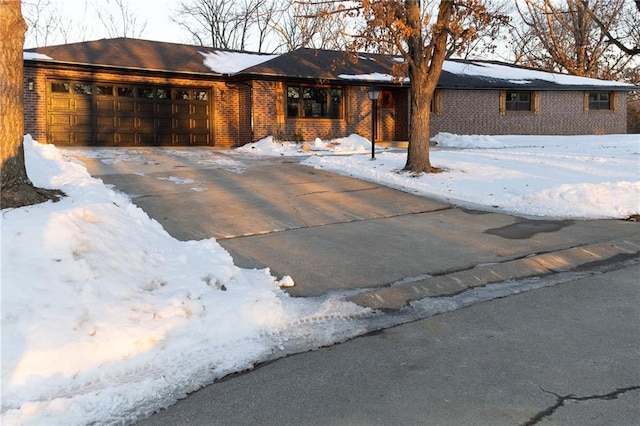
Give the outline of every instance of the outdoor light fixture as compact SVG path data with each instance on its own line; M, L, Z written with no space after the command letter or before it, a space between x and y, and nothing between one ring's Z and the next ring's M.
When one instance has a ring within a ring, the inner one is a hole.
M371 160L375 160L375 140L376 136L377 116L377 101L380 94L380 89L375 86L370 86L368 90L368 95L372 102L372 135L371 144L372 142Z
M29 91L33 91L34 90L35 82L33 78L28 78L27 81L27 87Z

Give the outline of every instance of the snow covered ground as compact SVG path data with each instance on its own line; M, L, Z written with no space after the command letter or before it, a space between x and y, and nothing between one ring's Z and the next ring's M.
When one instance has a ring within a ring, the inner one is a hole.
M430 155L432 165L445 169L444 173L416 176L400 172L406 161L406 152L394 150L376 152L376 161L370 161L371 143L358 135L326 142L319 140L308 143L307 151L292 143L275 143L269 138L243 147L235 151L267 155L314 155L304 161L308 165L374 182L459 205L535 218L571 218L584 219L607 218L626 218L640 212L640 135L568 136L503 136L457 135L442 133L432 139L438 143ZM343 154L364 154L347 156Z
M128 199L90 176L81 164L67 160L54 146L37 144L27 136L25 146L29 176L37 186L62 189L68 196L59 202L2 211L2 301L2 424L89 424L130 423L227 374L249 368L255 363L347 339L366 331L360 319L375 317L375 313L344 301L337 295L313 299L291 299L280 287L293 284L287 276L278 282L267 270L248 270L235 267L229 254L213 240L182 242L175 240ZM330 141L318 140L302 145L273 142L272 137L233 151L233 155L304 155L307 164L460 204L530 216L562 218L623 218L640 213L640 140L637 135L551 137L535 136L460 136L440 134L432 154L432 163L445 169L444 173L414 176L399 172L405 162L405 153L380 150L375 161L369 160L371 144L359 135ZM220 154L205 150L193 150L201 161Z

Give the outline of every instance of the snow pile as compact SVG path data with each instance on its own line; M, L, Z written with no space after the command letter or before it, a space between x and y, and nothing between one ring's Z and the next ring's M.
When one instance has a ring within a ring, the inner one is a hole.
M492 136L484 135L458 135L442 132L430 139L442 147L463 148L483 149L481 148L504 148L506 145L499 142Z
M389 150L376 154L377 160L372 162L367 155L343 157L337 156L337 149L330 150L333 141L321 143L328 148L326 152L303 152L298 144L275 144L268 138L241 150L250 150L263 155L313 155L304 161L307 165L384 184L399 189L463 206L530 217L589 219L604 218L625 218L640 213L640 138L636 135L519 136L503 135L458 135L443 133L432 138L439 144L431 150L431 163L444 169L444 173L416 175L400 172L406 161L406 153ZM356 152L369 152L371 143L355 134L346 138L339 139L339 146L349 146Z
M355 154L371 152L371 142L367 139L355 134L346 137L329 140L324 140L317 138L311 142L300 143L285 141L277 141L271 136L266 137L256 142L247 144L234 150L234 152L238 153L268 156L303 156L311 154Z
M213 240L180 242L170 236L125 196L110 190L78 164L64 161L59 151L51 145L39 145L28 137L24 138L28 173L36 186L61 189L68 195L59 202L2 211L2 424L62 424L129 423L171 403L219 377L251 367L254 363L286 354L288 337L314 335L296 350L305 350L363 332L347 325L350 319L369 314L365 309L329 298L322 300L300 300L291 298L278 287L293 285L289 276L279 282L266 270L246 270L234 266L231 256ZM341 321L343 328L301 329L311 318L314 328L321 322Z

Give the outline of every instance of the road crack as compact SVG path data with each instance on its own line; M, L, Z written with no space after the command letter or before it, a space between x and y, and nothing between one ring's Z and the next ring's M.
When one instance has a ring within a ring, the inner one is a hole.
M615 400L622 394L633 391L640 390L640 386L629 386L631 387L621 388L605 394L600 394L585 396L575 396L574 394L564 395L559 395L553 392L540 388L544 392L556 396L556 402L546 409L539 412L520 426L532 426L537 424L543 419L552 415L560 408L564 406L567 401L579 402L593 400Z

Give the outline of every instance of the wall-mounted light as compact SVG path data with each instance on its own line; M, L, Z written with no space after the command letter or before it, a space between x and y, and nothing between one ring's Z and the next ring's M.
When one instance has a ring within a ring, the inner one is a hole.
M27 87L29 91L33 91L35 86L35 82L33 78L28 78L27 81Z

